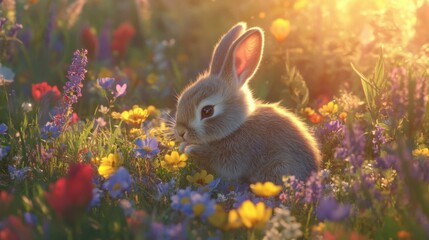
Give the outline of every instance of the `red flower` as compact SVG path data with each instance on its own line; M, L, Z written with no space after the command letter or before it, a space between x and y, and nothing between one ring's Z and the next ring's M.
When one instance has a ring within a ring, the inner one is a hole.
M0 231L0 239L16 240L25 239L32 239L32 235L31 228L26 225L22 223L21 219L15 216L11 215L4 222L3 228Z
M60 179L54 184L50 184L50 192L45 193L48 202L55 211L58 217L59 218L71 223L75 222L83 213L92 199L93 183L92 185L93 171L91 165L87 164L76 164L70 168L68 176Z
M113 33L113 39L111 44L111 48L112 52L117 54L121 57L126 51L127 50L130 39L135 35L135 28L128 22L123 22Z
M88 27L86 27L82 30L81 35L81 41L83 45L83 47L87 49L88 51L88 58L90 59L94 59L96 56L98 52L98 47L99 47L95 29Z
M74 124L75 123L79 120L79 115L78 117L77 113L73 112L70 120L70 125Z
M42 97L48 93L51 92L54 99L57 100L60 98L61 94L56 85L52 87L45 82L40 82L42 83L32 84L32 95L35 101L38 102L39 102Z
M9 208L10 205L13 200L13 195L8 194L6 191L0 191L0 220L3 215Z

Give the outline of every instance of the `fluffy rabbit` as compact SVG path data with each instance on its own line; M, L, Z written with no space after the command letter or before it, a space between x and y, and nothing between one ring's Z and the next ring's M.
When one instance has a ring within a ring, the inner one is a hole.
M317 171L320 161L320 153L316 142L304 123L293 114L277 104L265 104L253 98L252 93L248 86L248 81L255 73L261 60L264 43L263 31L259 28L251 28L246 31L246 23L238 23L222 38L215 48L211 61L209 71L202 75L194 82L185 88L178 99L175 123L175 133L177 140L182 141L181 150L188 154L203 168L213 172L222 177L232 180L240 180L249 182L266 181L281 183L283 175L293 175L304 181L313 171Z

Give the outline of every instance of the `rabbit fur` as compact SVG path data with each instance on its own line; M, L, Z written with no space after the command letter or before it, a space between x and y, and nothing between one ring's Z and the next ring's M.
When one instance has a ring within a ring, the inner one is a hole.
M299 179L304 180L308 178L313 171L317 171L321 160L318 144L304 123L292 113L277 104L266 104L254 98L248 84L249 79L254 75L262 58L264 39L263 31L257 27L246 30L246 24L240 22L224 35L216 46L211 61L209 70L184 89L178 99L175 122L175 136L181 142L180 149L189 155L200 167L229 180L239 180L249 182L271 181L280 184L284 175L293 175ZM202 111L206 111L205 116Z

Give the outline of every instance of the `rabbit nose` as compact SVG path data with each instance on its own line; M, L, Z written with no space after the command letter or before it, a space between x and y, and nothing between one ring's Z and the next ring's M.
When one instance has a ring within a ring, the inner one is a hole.
M176 132L178 136L181 140L184 140L184 137L186 133L186 130L185 130L179 129L181 130L177 130Z

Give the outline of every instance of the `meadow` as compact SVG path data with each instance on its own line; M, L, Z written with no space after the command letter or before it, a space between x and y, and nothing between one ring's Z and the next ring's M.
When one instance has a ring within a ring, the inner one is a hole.
M208 1L188 0L0 0L0 239L327 239L429 239L429 107L428 103L429 45L429 0L257 0L239 1L217 0ZM239 22L246 22L248 27L261 27L265 36L264 54L258 71L249 83L254 96L267 102L277 102L304 120L317 139L323 159L319 170L304 181L285 175L280 186L269 182L252 183L229 181L203 169L189 156L182 152L174 135L174 120L177 96L187 85L208 68L213 48L223 34Z

